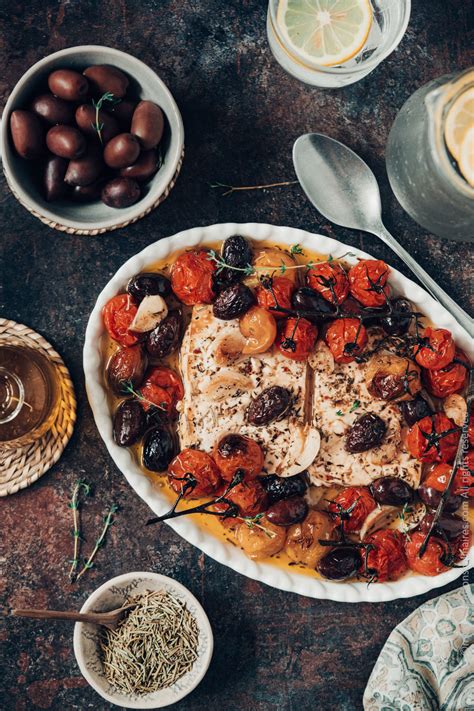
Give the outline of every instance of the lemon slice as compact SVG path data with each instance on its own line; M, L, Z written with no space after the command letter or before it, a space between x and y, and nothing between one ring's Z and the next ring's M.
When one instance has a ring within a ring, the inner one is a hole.
M294 48L297 54L307 61L324 66L338 65L346 62L357 54L365 44L372 24L372 10L369 0L280 0L277 17L277 23L288 44Z
M474 187L474 125L472 125L466 132L460 148L458 163L459 169L461 173L471 187Z
M474 126L474 87L471 87L462 93L455 101L449 110L446 118L445 129L445 140L449 150L455 160L459 161L460 153L460 149L466 134L470 128Z

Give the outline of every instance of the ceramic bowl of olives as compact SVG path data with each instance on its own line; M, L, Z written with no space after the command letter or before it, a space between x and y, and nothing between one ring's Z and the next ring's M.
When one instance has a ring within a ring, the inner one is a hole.
M180 112L169 90L153 70L135 57L110 47L87 45L65 49L45 57L27 71L13 89L3 113L0 142L4 173L12 191L22 205L46 224L66 233L95 235L126 226L146 215L165 199L175 182L181 166L184 143L184 132Z

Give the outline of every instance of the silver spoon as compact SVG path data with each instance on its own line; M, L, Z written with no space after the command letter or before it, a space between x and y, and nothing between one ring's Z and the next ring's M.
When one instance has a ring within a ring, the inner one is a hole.
M347 228L361 230L376 235L392 249L406 264L431 294L435 298L447 309L463 328L473 337L474 333L474 322L395 239L383 225L381 214L381 198L376 178L365 162L348 147L336 140L319 133L300 135L293 147L293 160L296 174L301 185L309 200L321 214L334 223Z

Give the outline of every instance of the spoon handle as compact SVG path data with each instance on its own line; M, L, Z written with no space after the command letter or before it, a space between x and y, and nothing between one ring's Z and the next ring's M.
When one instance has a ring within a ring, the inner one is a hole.
M57 619L84 622L91 622L95 624L105 624L106 622L110 622L110 615L108 618L100 613L81 613L73 611L59 611L53 610L31 609L25 608L27 609L11 609L11 615L15 616L39 619Z
M474 337L474 322L469 316L436 282L416 261L388 231L382 224L380 230L376 233L405 263L431 294L436 299L446 308L457 321L468 333L472 337Z

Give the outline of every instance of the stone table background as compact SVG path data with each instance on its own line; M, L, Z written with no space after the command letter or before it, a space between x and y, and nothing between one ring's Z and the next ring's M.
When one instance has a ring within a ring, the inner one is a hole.
M424 600L437 594L384 604L354 606L297 597L247 579L209 559L166 527L145 529L141 524L150 513L111 461L97 433L85 395L81 359L85 325L99 290L125 260L155 240L193 226L230 221L259 221L300 227L340 238L406 271L390 251L371 237L332 227L309 205L299 186L222 196L209 183L254 184L294 179L291 158L292 143L303 131L322 131L350 145L370 163L380 181L387 226L454 298L466 309L470 308L469 277L472 270L468 245L445 242L421 230L400 208L389 189L384 169L384 148L391 123L405 100L429 79L469 66L468 3L414 0L411 23L399 49L363 81L342 90L325 91L307 87L284 73L269 52L265 32L266 0L104 0L100 2L88 0L3 0L0 4L0 102L2 106L22 73L41 57L67 46L90 43L109 45L134 54L155 69L171 89L182 112L186 135L186 156L179 181L166 202L150 216L127 229L96 238L65 236L42 225L17 203L1 178L1 237L3 245L3 315L36 328L60 351L71 371L78 395L78 419L75 433L60 462L33 487L1 501L2 556L1 604L9 606L80 607L87 595L108 578L130 570L149 569L176 577L195 593L208 612L215 635L215 653L208 675L195 692L175 707L188 711L219 708L224 711L316 709L359 710L367 678L391 629ZM71 624L6 619L2 627L1 708L19 711L34 709L112 709L83 680L73 657ZM84 512L86 532L98 529L105 506L115 500L122 510L94 569L74 588L68 584L66 572L71 549L69 495L78 476L94 484L96 493Z

